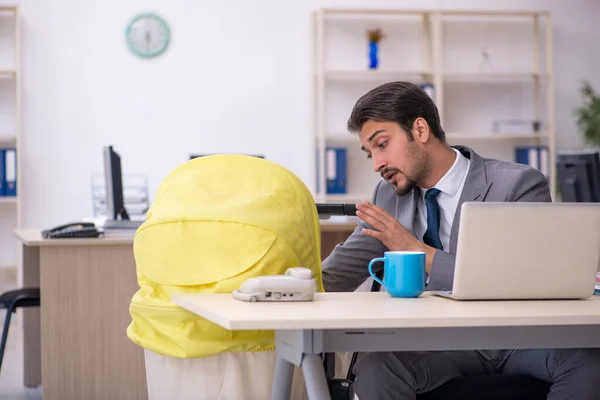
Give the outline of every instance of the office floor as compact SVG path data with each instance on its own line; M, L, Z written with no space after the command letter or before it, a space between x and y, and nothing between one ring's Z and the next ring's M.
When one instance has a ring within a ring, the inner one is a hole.
M41 387L31 389L23 387L23 350L22 331L19 329L16 314L13 314L8 340L0 373L0 399L5 400L41 400L42 396ZM13 272L0 269L0 293L13 289L17 286L16 277ZM5 315L5 310L0 310L0 316L1 326L3 326Z

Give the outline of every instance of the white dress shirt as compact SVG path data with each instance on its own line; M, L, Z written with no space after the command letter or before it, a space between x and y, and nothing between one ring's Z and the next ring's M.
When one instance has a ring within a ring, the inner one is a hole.
M457 154L455 161L452 166L434 187L441 191L436 198L440 209L440 225L439 233L444 252L449 250L450 234L455 214L464 185L470 164L470 160L465 157L457 150L453 149ZM418 239L422 240L427 228L427 212L425 200L425 194L428 189L420 188L420 198L417 205L417 209L415 214L414 231Z

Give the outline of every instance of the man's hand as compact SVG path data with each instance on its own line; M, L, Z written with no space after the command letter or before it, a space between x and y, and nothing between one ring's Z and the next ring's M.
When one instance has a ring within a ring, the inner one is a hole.
M357 216L366 223L375 229L362 228L362 233L379 240L391 251L420 251L425 252L427 261L426 271L430 274L431 266L436 249L427 245L419 240L413 235L393 217L384 210L366 201L361 203L357 204Z
M357 216L366 223L374 228L374 230L365 228L361 231L367 235L379 240L391 251L421 251L421 245L424 245L393 217L381 208L365 201L357 205Z

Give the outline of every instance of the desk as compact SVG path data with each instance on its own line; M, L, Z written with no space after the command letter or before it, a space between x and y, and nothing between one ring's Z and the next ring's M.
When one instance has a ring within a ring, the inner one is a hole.
M321 260L325 259L330 254L337 244L344 242L356 228L358 223L358 218L354 217L344 217L342 218L337 218L320 221L321 231Z
M226 294L176 295L172 300L177 304L227 329L238 330L275 329L277 359L273 391L273 400L289 398L293 365L302 366L310 399L330 399L320 354L326 352L353 352L490 349L600 347L600 297L596 296L586 300L556 301L476 301L462 302L426 294L416 299L404 299L392 298L384 292L355 292L351 293L317 293L314 302L294 303L247 303L236 300Z
M134 236L98 238L59 239L49 240L43 239L39 230L20 230L15 233L22 243L23 260L20 275L24 286L39 286L41 291L41 309L23 309L24 365L24 385L29 386L42 386L44 400L83 399L112 400L145 400L147 396L143 350L127 338L126 329L131 320L128 310L131 298L138 289L132 246Z
M127 338L126 329L130 322L129 306L132 296L138 289L133 252L133 236L94 238L60 239L43 239L39 230L19 230L14 232L22 244L22 268L19 272L19 281L25 286L41 287L41 309L24 309L22 323L24 342L24 384L28 387L42 385L44 400L86 399L103 400L147 400L147 393L143 350ZM327 255L336 243L344 241L357 224L351 221L337 222L322 220L321 225L322 255Z

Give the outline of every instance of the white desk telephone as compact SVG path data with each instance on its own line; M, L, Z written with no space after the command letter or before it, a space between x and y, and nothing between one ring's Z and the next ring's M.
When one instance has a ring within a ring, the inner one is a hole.
M234 298L242 301L253 302L259 301L268 302L312 301L316 290L316 280L312 277L312 273L310 269L302 267L288 268L285 275L280 275L262 276L249 279L242 284L239 289L232 292Z

